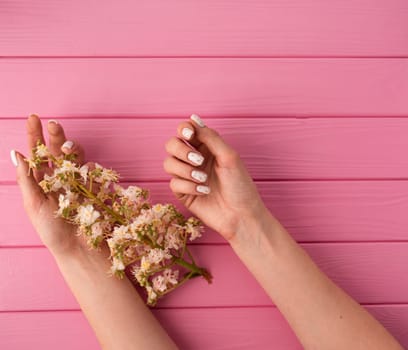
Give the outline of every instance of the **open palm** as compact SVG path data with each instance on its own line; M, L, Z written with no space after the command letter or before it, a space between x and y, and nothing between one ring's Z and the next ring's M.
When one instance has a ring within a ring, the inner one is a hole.
M58 201L55 194L45 195L38 184L46 173L53 171L46 165L40 170L28 175L28 165L24 160L24 156L18 152L12 151L11 155L13 161L17 167L17 178L23 197L24 207L34 227L43 243L53 252L57 253L75 248L79 245L84 245L84 239L75 234L76 228L62 219L55 217L55 212L58 208ZM84 155L82 149L78 144L66 140L64 131L61 125L54 121L50 121L47 126L49 137L49 143L48 147L53 155L57 156L63 153L68 154L74 153L77 154L77 161L82 163ZM38 142L45 143L40 119L35 115L31 115L27 121L27 129L28 145L31 150Z

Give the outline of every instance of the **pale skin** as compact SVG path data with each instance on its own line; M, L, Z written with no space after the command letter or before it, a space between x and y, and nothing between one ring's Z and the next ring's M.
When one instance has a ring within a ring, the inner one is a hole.
M350 349L399 350L403 349L378 321L327 277L265 207L253 182L237 152L230 146L212 129L204 125L199 118L179 124L176 135L167 142L166 149L170 156L164 161L164 168L172 177L170 187L178 199L195 215L207 225L221 234L265 290L286 319L305 349ZM94 330L103 349L176 349L176 346L150 312L128 280L108 277L106 273L109 267L108 254L106 246L99 251L89 251L81 237L75 236L75 228L52 216L58 204L55 199L44 196L37 185L42 173L27 177L27 166L18 153L17 177L23 196L26 211L43 242L52 253L63 275ZM61 148L66 140L61 124L49 123L50 146L54 154L73 152L79 154L79 162L83 162L83 152L75 141L71 149ZM27 121L28 143L31 148L38 139L42 140L41 123L37 117L33 116ZM199 156L188 156L191 151L203 157L203 163L199 166L193 162L199 160ZM201 172L195 180L192 175L193 169ZM190 146L181 140L189 141Z

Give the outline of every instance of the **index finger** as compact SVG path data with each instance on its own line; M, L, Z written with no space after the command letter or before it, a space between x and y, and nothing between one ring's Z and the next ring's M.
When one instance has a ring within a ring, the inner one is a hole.
M30 149L36 147L38 141L41 143L45 144L44 136L43 135L42 126L41 122L39 118L36 114L32 114L28 117L26 125L28 141L28 145Z

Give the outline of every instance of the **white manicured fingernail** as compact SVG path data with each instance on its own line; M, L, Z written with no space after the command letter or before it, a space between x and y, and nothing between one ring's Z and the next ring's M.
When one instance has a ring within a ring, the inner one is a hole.
M15 150L11 150L10 153L11 160L14 166L17 167L18 165L18 160L17 155Z
M197 192L205 194L209 194L210 192L210 188L207 186L201 185L200 185L196 186L196 188Z
M57 120L52 119L47 122L50 123L59 124Z
M190 160L193 164L198 165L198 166L203 164L204 160L204 157L201 155L197 153L193 152L189 152L187 156L188 160Z
M182 131L182 135L185 139L190 140L194 132L192 129L188 128L183 128Z
M201 171L195 170L194 169L191 173L192 178L200 182L206 182L207 178L207 174Z
M201 118L197 115L196 114L192 114L190 118L192 120L199 126L201 127L205 127L205 124Z
M74 144L72 141L68 140L62 145L62 148L72 149L72 148Z

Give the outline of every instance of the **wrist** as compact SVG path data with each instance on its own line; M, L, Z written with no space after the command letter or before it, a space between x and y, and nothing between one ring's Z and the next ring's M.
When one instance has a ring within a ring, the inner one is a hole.
M242 216L235 233L229 241L230 245L235 249L240 249L243 247L248 248L253 247L256 249L260 247L266 239L273 235L273 232L277 231L281 227L278 221L269 211L265 206L262 209L258 211L256 215Z
M79 262L86 263L91 263L96 260L102 258L107 261L107 257L109 256L109 250L106 244L104 242L98 249L92 249L86 245L85 241L81 242L76 242L78 243L66 249L49 249L55 260L59 263L69 262L74 260Z

